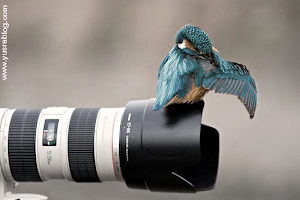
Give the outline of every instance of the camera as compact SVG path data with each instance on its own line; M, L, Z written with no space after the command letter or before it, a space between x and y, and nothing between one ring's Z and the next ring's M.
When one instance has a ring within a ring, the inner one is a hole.
M200 191L213 189L216 181L219 156L219 134L214 128L201 124L204 101L193 104L174 104L157 111L153 111L155 99L131 101L123 108L81 108L51 107L44 109L0 109L0 135L1 139L0 148L1 175L7 183L20 182L42 182L57 179L64 179L77 182L99 182L114 181L125 182L129 188L151 190L149 191L194 193Z

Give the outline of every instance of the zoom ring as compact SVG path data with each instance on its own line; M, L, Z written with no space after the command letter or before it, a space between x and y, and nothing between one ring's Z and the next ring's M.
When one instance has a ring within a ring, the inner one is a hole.
M69 127L68 144L68 150L69 164L72 177L74 181L79 182L100 182L97 173L95 165L94 150L94 139L96 119L98 114L99 108L78 108L74 110L71 118Z
M36 128L39 115L41 111L40 109L17 109L14 113L11 120L10 124L8 142L8 150L10 169L13 177L15 181L24 182L32 181L33 182L38 182L42 181L39 175L36 162L36 153L35 148L36 132Z

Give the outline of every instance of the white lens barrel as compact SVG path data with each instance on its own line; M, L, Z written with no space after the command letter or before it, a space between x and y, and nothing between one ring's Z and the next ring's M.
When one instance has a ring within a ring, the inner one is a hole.
M42 180L45 181L53 179L63 179L72 180L71 174L69 168L67 149L68 148L67 143L69 124L70 119L73 112L75 108L57 107L51 107L42 110L40 114L37 126L36 135L36 147L37 163L39 174ZM44 146L42 142L45 134L44 129L45 124L46 120L58 120L58 124L56 136L56 145L50 146Z
M1 140L0 145L0 151L1 153L0 158L1 170L5 179L8 180L13 180L13 178L10 169L8 153L8 135L11 118L15 110L13 109L0 109L0 136Z
M0 161L1 169L5 179L11 181L18 177L19 181L45 181L55 179L66 179L70 181L85 182L124 181L121 171L119 153L120 126L124 110L124 108L104 108L100 109L96 108L91 109L87 108L82 109L78 108L56 107L53 107L40 110L28 110L0 109ZM24 147L26 151L28 144L31 154L21 153L23 160L18 164L9 165L12 159L18 160L18 153L12 157L12 152L21 151ZM27 157L31 159L29 164L35 163L35 167L25 169L27 164ZM25 174L33 169L35 178L32 178ZM26 128L29 123L31 126L31 132L27 132ZM22 145L21 150L16 147L16 143ZM19 123L11 124L13 119ZM34 138L28 142L26 137ZM15 133L14 137L20 137L15 139L10 134ZM12 130L12 126L15 129L21 127L16 131ZM35 119L31 118L34 113ZM15 111L19 112L14 116ZM34 162L31 155L34 155Z
M99 111L97 121L95 139L95 153L97 174L101 181L123 181L123 178L121 172L119 157L119 145L120 125L124 109L125 108L104 108Z

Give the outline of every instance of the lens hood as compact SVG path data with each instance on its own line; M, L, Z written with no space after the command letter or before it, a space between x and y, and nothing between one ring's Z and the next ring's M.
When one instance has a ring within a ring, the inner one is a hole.
M122 174L126 183L129 188L142 189L148 189L151 191L176 192L181 192L194 193L198 191L213 189L216 181L218 166L219 144L219 136L217 130L208 126L201 124L204 101L194 104L183 104L171 105L158 111L153 111L155 99L142 101L132 101L127 104L124 112L121 125L120 144L120 158Z

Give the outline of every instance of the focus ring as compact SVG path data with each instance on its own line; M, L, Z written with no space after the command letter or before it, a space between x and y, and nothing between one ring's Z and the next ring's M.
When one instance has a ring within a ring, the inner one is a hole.
M78 108L74 110L71 118L69 127L68 144L68 150L69 164L72 177L74 181L79 182L100 182L97 173L95 165L94 150L94 139L96 119L98 114L99 108Z
M39 115L41 111L40 109L19 109L14 112L11 120L9 129L8 146L8 150L10 169L13 177L15 181L28 181L37 182L42 181L39 175L36 162L35 142L36 138L36 128Z

